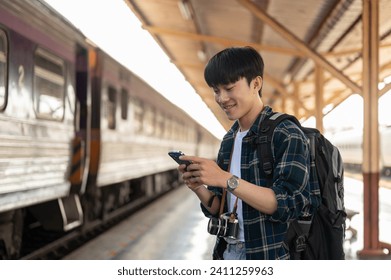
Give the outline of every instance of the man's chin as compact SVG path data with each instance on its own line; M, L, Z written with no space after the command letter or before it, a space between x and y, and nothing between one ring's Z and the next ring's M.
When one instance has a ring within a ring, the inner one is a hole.
M234 115L227 113L226 114L228 119L232 121L236 120L237 119Z

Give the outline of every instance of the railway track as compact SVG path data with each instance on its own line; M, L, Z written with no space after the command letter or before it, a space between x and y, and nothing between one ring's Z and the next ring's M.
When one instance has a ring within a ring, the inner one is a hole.
M81 228L77 229L65 234L59 234L54 232L50 232L39 229L29 238L27 238L27 243L20 259L23 260L57 260L62 258L71 252L110 228L120 222L124 219L134 214L139 210L159 198L169 193L172 189L171 189L166 192L155 196L151 198L143 198L135 201L121 208L115 210L105 216L104 220L95 221Z

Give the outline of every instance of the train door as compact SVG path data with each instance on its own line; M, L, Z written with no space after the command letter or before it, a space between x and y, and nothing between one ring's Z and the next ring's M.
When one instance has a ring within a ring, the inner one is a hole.
M101 190L96 187L96 182L99 166L101 151L100 121L101 103L101 73L102 61L99 49L92 46L89 46L87 50L83 50L83 55L77 58L81 60L80 62L86 72L85 75L81 72L76 75L85 83L85 86L80 85L81 92L86 91L85 104L86 117L84 120L80 120L80 131L85 125L87 153L85 165L86 166L85 181L83 177L83 189L82 204L84 215L84 226L88 227L89 222L94 221L101 216Z
M82 46L77 45L76 56L76 106L74 123L75 121L75 136L73 142L73 152L72 165L70 177L73 192L81 194L85 192L88 174L89 160L89 152L90 118L90 104L88 74L88 50Z
M99 194L95 187L95 183L99 159L99 118L97 118L97 101L93 95L97 86L96 75L97 51L92 47L83 48L85 47L78 45L76 57L76 89L77 107L75 121L75 127L76 131L75 135L74 146L73 171L75 171L72 184L73 187L78 190L81 196L81 202L83 210L83 226L88 227L89 221L95 220L100 208L99 203Z

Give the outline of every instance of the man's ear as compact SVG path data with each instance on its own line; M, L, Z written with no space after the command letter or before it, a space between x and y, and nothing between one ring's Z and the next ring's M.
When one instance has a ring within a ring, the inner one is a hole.
M263 82L263 78L260 76L258 76L254 78L253 83L254 90L258 93L258 91L262 88Z

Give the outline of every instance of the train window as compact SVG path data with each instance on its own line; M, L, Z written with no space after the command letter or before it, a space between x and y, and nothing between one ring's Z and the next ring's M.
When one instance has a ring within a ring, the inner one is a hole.
M191 130L188 126L187 128L186 126L187 138L186 140L190 142L196 141L197 137L195 136L197 136L196 132L194 128L192 129Z
M179 124L180 134L180 138L183 142L184 141L186 140L185 129L184 125L181 121Z
M151 107L147 107L145 108L144 123L144 131L146 135L153 135L155 131L155 116L154 109Z
M65 64L63 60L41 49L38 49L35 54L34 75L34 99L35 109L38 116L44 118L56 120L61 120L64 115L64 104L65 82Z
M164 137L164 131L165 127L164 118L163 114L159 112L157 112L156 115L156 136L159 137Z
M4 109L6 104L6 96L7 66L7 39L5 34L4 31L0 30L0 110Z
M186 139L186 128L185 124L181 121L179 124L180 134L180 139L183 141L187 140Z
M169 126L170 118L169 116L165 116L164 121L164 138L169 139L170 139L170 131Z
M106 105L106 117L108 121L108 128L111 129L115 129L116 127L116 91L113 87L109 86L108 89L108 99Z
M174 136L172 130L173 132L173 122L171 118L172 117L167 117L165 120L165 128L164 130L165 134L165 138L170 139L174 139Z
M122 89L121 92L121 117L123 120L127 120L128 118L128 106L129 98L128 93L126 89Z
M173 119L172 126L172 135L175 140L179 141L181 140L180 137L180 129L178 121L175 119L174 121Z
M143 104L142 102L136 99L133 101L134 111L134 118L133 116L134 122L134 131L137 133L142 132L143 128L143 114L144 116Z

